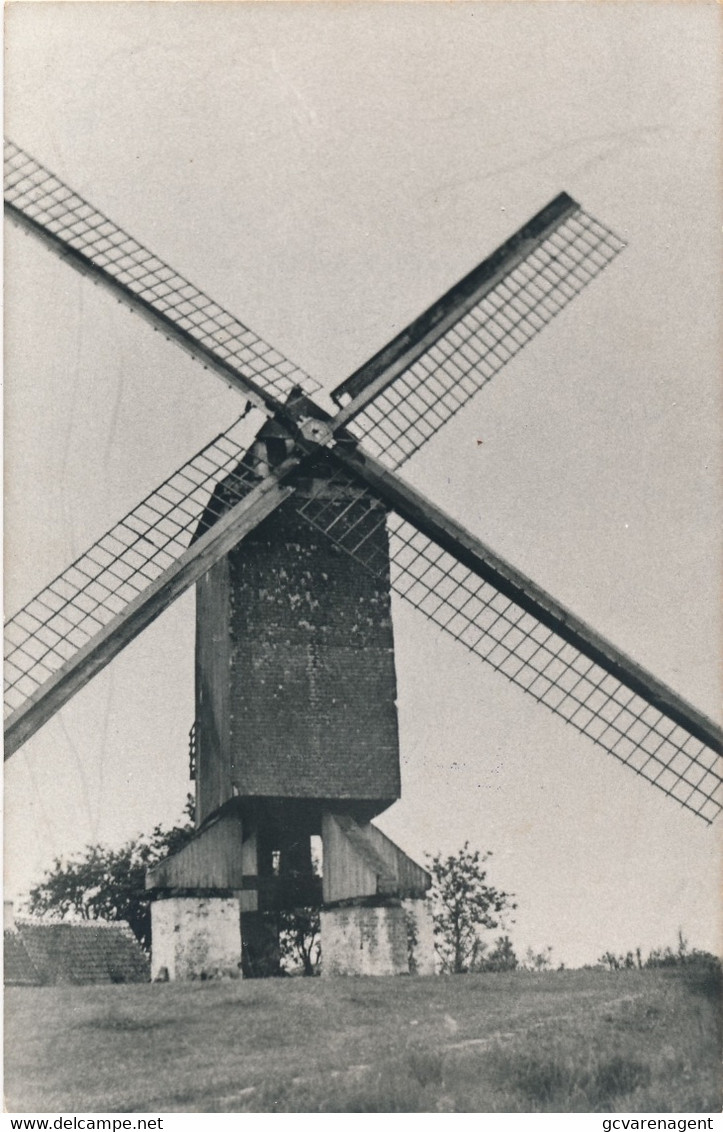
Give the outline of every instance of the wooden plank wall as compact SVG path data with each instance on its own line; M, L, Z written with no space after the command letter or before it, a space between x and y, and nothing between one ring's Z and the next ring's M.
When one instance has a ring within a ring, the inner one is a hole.
M196 585L196 727L197 749L196 788L197 824L202 822L233 795L230 765L228 703L229 699L228 680L230 656L229 625L229 562L225 556Z
M225 814L198 834L179 851L148 870L146 877L146 888L213 889L243 889L244 865L248 868L256 863L243 859L248 856L242 845L242 825L240 817L235 814Z
M325 903L357 897L376 895L378 890L378 872L371 862L358 852L343 831L344 819L326 811L322 817L323 863L323 898Z
M389 868L394 871L397 891L400 895L409 896L423 896L431 885L431 875L407 855L379 829L370 823L366 828L372 844L381 857L385 860Z
M428 873L409 857L371 823L358 824L350 815L327 812L322 816L323 860L323 896L326 903L349 899L381 895L423 897L430 885L431 879Z

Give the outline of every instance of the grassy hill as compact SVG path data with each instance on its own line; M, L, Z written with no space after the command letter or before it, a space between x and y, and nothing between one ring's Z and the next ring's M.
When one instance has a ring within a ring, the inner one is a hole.
M683 968L670 970L523 972L432 978L307 979L95 987L9 988L5 998L6 1104L10 1112L506 1112L575 1111L716 1112L720 1110L720 983L711 972Z

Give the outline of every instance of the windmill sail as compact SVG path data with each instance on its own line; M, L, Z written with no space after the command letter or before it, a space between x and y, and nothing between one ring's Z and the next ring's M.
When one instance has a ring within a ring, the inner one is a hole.
M6 140L4 150L5 209L12 219L37 235L71 265L100 282L169 337L174 338L185 350L239 389L259 407L276 410L276 398L283 397L296 385L311 393L319 389L318 384L227 311L190 283L15 144Z
M335 391L342 408L333 420L310 403L282 404L278 398L296 386L309 390L309 378L13 144L6 147L6 206L12 218L32 231L77 268L98 280L279 421L282 437L294 435L297 449L260 482L258 468L243 465L241 449L227 433L167 481L17 614L9 623L7 753L11 752L153 618L294 490L287 478L310 452L342 479L338 494L327 479L322 491L297 495L298 512L374 573L389 569L376 555L378 523L389 522L392 550L391 582L393 589L465 646L583 734L709 823L721 809L720 729L388 471L411 455L618 254L624 243L563 194ZM206 527L212 519L216 485L237 467L238 502L189 546L201 517ZM372 456L341 441L349 435L365 440ZM333 432L338 443L327 450Z
M365 444L365 448L392 468L398 468L452 417L613 260L626 244L587 213L569 195L562 193L333 392L333 397L343 408L335 420Z
M343 513L329 502L336 497L327 487L322 494L299 502L300 513L373 573L389 568L375 559L373 533L379 523L388 522L391 548L391 583L393 590L475 654L584 735L710 824L723 806L720 752L723 747L723 735L716 725L595 632L412 489L371 459L343 458L336 474L341 484L351 482L356 486Z
M133 638L292 492L279 484L279 476L299 461L291 460L263 479L250 459L245 460L243 431L237 422L225 433L219 435L126 515L9 620L5 628L5 754L6 758ZM195 542L193 538L202 517L208 533ZM217 498L215 488L223 480L224 498Z

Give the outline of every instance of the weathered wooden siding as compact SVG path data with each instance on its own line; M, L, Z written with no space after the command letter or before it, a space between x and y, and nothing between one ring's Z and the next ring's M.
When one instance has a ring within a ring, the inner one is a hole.
M371 848L370 844L360 844L356 838L354 843L349 837L350 827L353 821L346 816L324 813L322 820L323 862L323 900L327 903L358 897L377 896L379 889L379 875L385 871L384 862L372 852L364 851ZM359 826L353 823L358 831Z
M395 890L400 896L413 897L422 897L431 886L431 875L406 854L378 828L370 823L365 829L375 849L387 864L389 870L393 872L395 880Z
M400 795L394 654L388 582L372 576L299 517L291 500L261 524L229 557L231 661L229 696L233 781L240 796L343 799L381 799L387 805ZM384 527L374 536L386 543Z
M233 795L230 758L229 689L230 644L228 629L229 589L229 558L223 558L197 583L196 594L196 741L197 745L196 794L197 820L200 824Z
M369 896L420 897L424 895L432 882L429 874L398 848L395 843L370 823L359 824L348 814L326 812L322 819L322 830L324 857L323 874L323 896L325 902L332 903L337 901Z
M146 871L146 885L147 889L162 888L240 890L244 887L244 864L253 866L242 846L242 823L238 814L230 813L222 816L201 831L179 851Z

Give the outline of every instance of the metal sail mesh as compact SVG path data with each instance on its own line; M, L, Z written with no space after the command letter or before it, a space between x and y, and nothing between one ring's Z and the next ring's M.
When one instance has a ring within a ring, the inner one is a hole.
M4 149L5 165L5 201L145 303L158 315L166 319L255 385L278 397L282 397L297 385L310 394L321 388L317 383L242 323L92 206L43 166L13 143L6 140Z
M395 512L390 513L362 483L352 484L345 471L333 475L341 489L336 493L326 485L319 493L297 503L300 514L376 575L390 571L393 590L488 664L610 754L710 824L723 806L720 758L716 752L618 678L467 567ZM372 535L380 523L388 522L391 562L381 558Z
M392 468L399 467L451 418L617 256L626 243L578 207L500 279L453 325L346 425L351 434L363 442L370 453Z
M250 462L242 459L248 443L248 432L237 422L226 432L219 435L142 501L11 618L5 626L5 716L15 711L119 613L172 565L189 546L202 518L207 527L248 494L261 478ZM214 491L222 479L223 488Z

